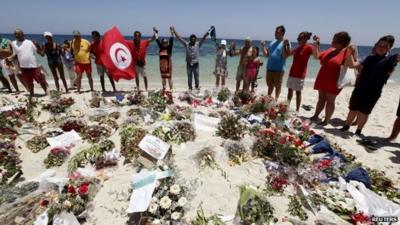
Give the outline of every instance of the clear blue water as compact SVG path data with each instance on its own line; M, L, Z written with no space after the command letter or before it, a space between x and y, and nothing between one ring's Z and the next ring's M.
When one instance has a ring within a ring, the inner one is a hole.
M213 72L215 63L215 44L209 40L207 40L200 50L200 76L201 82L213 82L214 78ZM173 56L173 76L174 82L182 83L186 83L186 75L185 50L181 44L176 40L174 45ZM155 42L150 44L147 53L147 72L149 79L156 81L160 80L159 72L158 47ZM307 81L313 82L318 72L320 66L318 61L312 58L311 58L308 65ZM227 82L231 84L234 80L237 66L239 61L239 57L228 57L228 67L229 73ZM358 46L359 56L362 60L371 52L372 46ZM35 40L40 43L44 43L45 41L44 36L37 34L26 34L27 39ZM53 35L56 42L61 44L65 40L72 40L72 35ZM390 82L400 82L400 73L398 68L391 76ZM48 70L46 57L42 57L38 56L38 62ZM227 39L228 43L235 42L237 47L239 48L244 45L244 40L231 40ZM286 71L288 71L292 63L292 59L291 57L287 60L286 67ZM14 40L13 34L0 34L2 37ZM259 77L265 77L265 66L260 71ZM326 44L322 44L320 49L326 49L330 46ZM260 46L260 41L256 40L252 43L257 46ZM399 48L391 50L394 53L400 53L400 49ZM84 38L90 41L92 37L83 35ZM292 43L293 48L297 43ZM132 37L126 37L126 39L132 39ZM264 58L262 59L265 61L268 59Z

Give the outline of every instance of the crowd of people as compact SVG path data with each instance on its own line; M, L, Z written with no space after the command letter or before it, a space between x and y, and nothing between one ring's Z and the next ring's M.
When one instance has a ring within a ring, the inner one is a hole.
M400 54L389 54L394 44L394 37L390 35L380 38L375 45L370 55L363 60L359 60L356 46L352 44L350 35L346 32L338 32L333 36L330 48L320 51L320 38L316 35L306 31L300 33L297 38L297 46L292 48L289 40L285 38L285 27L281 25L275 28L275 40L269 43L262 42L260 47L254 46L250 37L246 37L243 48L237 49L235 43L228 44L226 40L217 41L215 34L215 28L211 27L198 41L197 35L191 34L188 42L178 33L174 27L170 27L170 38L162 38L158 36L158 29L153 28L154 34L149 40L142 39L141 32L135 31L133 35L133 40L127 40L136 72L136 89L140 93L140 76L143 80L145 91L149 90L146 72L146 54L148 46L152 41L156 41L159 48L159 66L163 90L167 85L171 91L173 87L172 76L172 56L175 37L185 49L188 86L189 91L193 90L193 76L196 90L200 90L200 50L209 35L215 43L216 49L215 67L214 71L216 88L224 88L228 74L228 57L240 56L236 77L236 91L255 92L258 74L263 63L260 54L260 49L264 56L268 58L266 65L266 80L268 96L274 94L275 99L279 99L284 75L287 57L293 57L293 62L290 68L286 85L288 89L287 100L289 104L296 93L296 113L300 110L303 89L307 71L307 65L311 56L320 61L321 65L314 84L314 89L318 91L318 98L314 114L311 118L322 126L329 124L335 109L335 100L342 90L338 83L342 67L354 68L357 72L357 80L349 104L349 111L345 124L340 130L348 131L353 123L357 124L356 135L361 135L368 118L379 98L386 83L400 59ZM93 85L91 60L94 60L100 80L102 91L106 92L104 75L107 75L114 92L117 91L114 81L101 60L101 34L97 31L92 32L92 43L82 37L79 31L73 31L73 39L64 41L62 45L54 41L52 33L44 32L45 43L41 44L25 38L24 33L21 29L16 29L14 33L15 37L14 41L0 37L0 80L5 88L12 92L12 88L19 92L18 79L32 97L34 93L34 81L38 83L47 94L48 86L45 69L37 62L36 53L46 58L58 92L62 90L59 83L60 78L65 92L76 88L77 92L81 94L81 80L84 72L88 78L90 90L94 90ZM396 119L389 140L394 140L400 132L400 101ZM322 111L325 111L324 121L320 121L319 117ZM65 68L68 74L69 84L66 79ZM308 43L312 37L313 43Z

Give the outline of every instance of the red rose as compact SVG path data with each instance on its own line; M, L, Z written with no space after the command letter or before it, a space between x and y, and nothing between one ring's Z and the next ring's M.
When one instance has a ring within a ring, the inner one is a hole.
M50 203L49 202L48 200L41 200L40 203L40 207L48 207L46 206Z
M300 146L304 143L303 142L302 140L297 138L298 139L293 140L295 141L293 142L296 147Z
M88 193L89 187L89 183L84 183L80 185L78 189L79 196L80 195L86 195Z
M286 137L281 137L279 141L279 144L283 145L286 144Z
M332 160L330 159L321 159L323 160L319 160L317 166L318 169L326 169L331 167L332 165Z
M76 192L75 188L71 185L68 185L67 192L68 193L73 194L77 193Z
M362 212L354 214L351 216L351 220L352 224L356 225L357 223L366 224L372 224L372 223L369 217Z

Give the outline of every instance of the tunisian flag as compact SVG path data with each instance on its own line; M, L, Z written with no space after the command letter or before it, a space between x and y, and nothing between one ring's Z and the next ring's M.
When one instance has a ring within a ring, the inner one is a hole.
M102 50L100 56L101 60L112 78L117 81L120 79L130 80L135 78L136 74L133 62L131 53L125 39L121 34L117 27L114 26L104 34L103 39L100 45Z

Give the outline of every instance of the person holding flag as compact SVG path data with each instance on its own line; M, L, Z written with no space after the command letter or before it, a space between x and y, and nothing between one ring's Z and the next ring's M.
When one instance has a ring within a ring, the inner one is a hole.
M132 44L125 40L125 39L120 32L117 27L113 27L104 34L103 39L100 43L100 59L108 73L115 81L122 79L130 80L136 78L135 66L133 58L129 44Z
M91 42L90 51L95 60L95 61L97 72L100 77L100 81L103 93L104 92L106 92L104 79L104 75L107 74L113 89L113 92L116 92L115 84L113 78L111 77L106 69L103 64L101 60L100 53L101 55L101 37L99 32L97 31L92 31L92 37L93 41Z
M156 30L157 29L153 28L154 33L151 39L145 40L141 40L141 32L139 31L135 31L134 34L133 41L130 45L132 57L135 66L136 74L136 87L138 92L140 92L140 83L139 76L140 74L143 78L146 92L148 89L148 82L146 73L145 69L146 63L146 55L147 49L150 43L156 39Z

